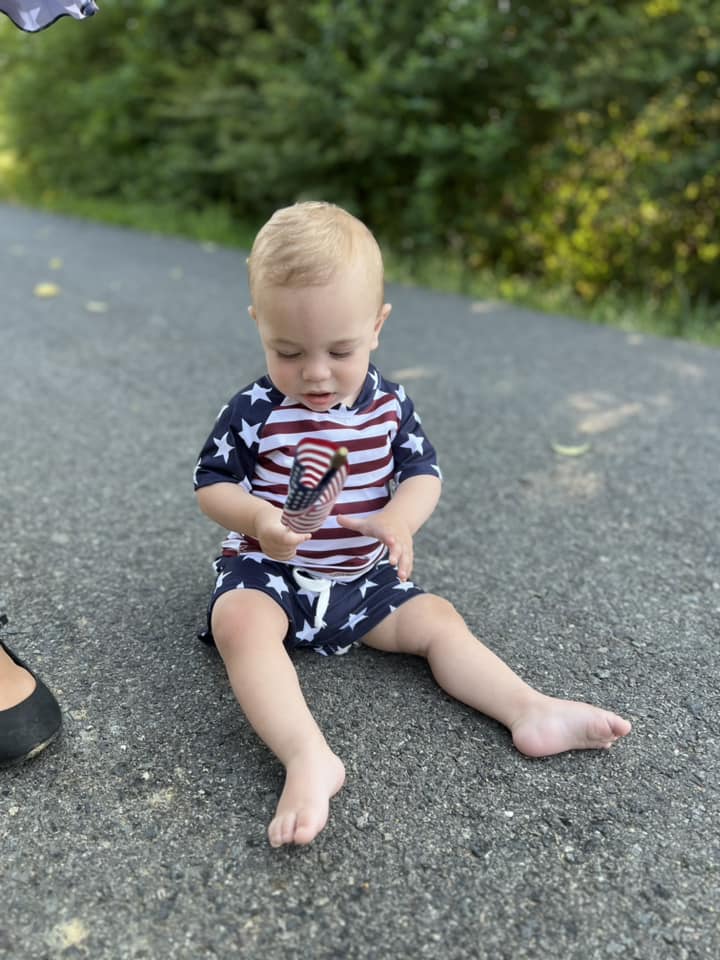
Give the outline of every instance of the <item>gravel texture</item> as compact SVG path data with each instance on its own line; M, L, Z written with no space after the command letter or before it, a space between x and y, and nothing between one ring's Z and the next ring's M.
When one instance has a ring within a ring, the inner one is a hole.
M0 588L11 621L4 635L56 691L66 717L63 737L35 762L0 773L0 957L11 958L328 960L561 958L571 960L716 960L720 956L718 756L720 593L720 352L418 289L390 287L394 309L376 359L383 372L405 382L439 451L446 479L443 502L417 539L416 580L453 600L476 632L530 682L550 693L600 702L633 720L634 733L612 751L529 761L513 750L507 731L439 692L422 662L360 649L343 658L294 657L308 701L348 771L348 784L333 802L328 829L308 849L271 850L264 832L282 782L280 767L255 737L232 699L218 656L194 640L203 618L219 531L197 511L190 484L197 453L222 402L262 371L241 253L0 206L0 509L2 520ZM58 295L41 299L32 291L41 282L58 284ZM552 447L587 445L585 454L565 457Z

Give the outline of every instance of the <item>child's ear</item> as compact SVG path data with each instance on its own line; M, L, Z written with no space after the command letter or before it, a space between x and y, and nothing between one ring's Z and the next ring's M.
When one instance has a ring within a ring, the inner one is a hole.
M248 306L248 313L255 323L257 323L257 318L255 309L253 305L252 304Z
M378 346L380 332L392 309L392 305L386 302L379 311L374 323L372 344L371 345L371 349L376 349Z

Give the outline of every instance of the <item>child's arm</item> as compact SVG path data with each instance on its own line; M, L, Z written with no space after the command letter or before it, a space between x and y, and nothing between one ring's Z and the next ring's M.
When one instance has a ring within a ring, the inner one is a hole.
M310 538L310 534L298 534L288 529L281 521L282 510L270 503L249 493L240 484L219 482L199 488L196 493L200 509L214 521L227 529L242 533L257 540L263 552L273 559L286 562L294 557L298 546Z
M430 475L419 475L408 478L400 484L391 500L381 511L363 519L342 515L337 516L338 523L342 526L378 540L388 546L388 561L398 568L399 577L402 581L409 579L413 566L413 536L432 514L440 497L441 483L440 478Z

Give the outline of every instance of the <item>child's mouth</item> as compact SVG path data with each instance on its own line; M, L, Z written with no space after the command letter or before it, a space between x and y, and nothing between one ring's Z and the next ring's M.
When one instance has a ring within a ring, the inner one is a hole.
M303 402L310 406L319 406L331 405L336 394L329 392L324 393L308 393L302 395Z

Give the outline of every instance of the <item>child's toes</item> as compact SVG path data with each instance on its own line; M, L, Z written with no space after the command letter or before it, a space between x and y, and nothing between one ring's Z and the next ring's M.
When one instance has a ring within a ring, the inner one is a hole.
M632 727L631 723L618 715L612 714L610 720L610 724L614 739L618 739L630 733Z
M303 845L308 844L316 837L324 825L324 820L312 814L312 812L301 810L298 815L295 826L293 841L297 844Z
M268 836L271 847L279 847L293 842L296 822L296 817L294 813L292 814L285 814L277 816L270 824L268 828Z
M601 749L608 749L619 739L629 731L629 724L617 715L596 710L589 718L587 729L588 746L594 746Z

